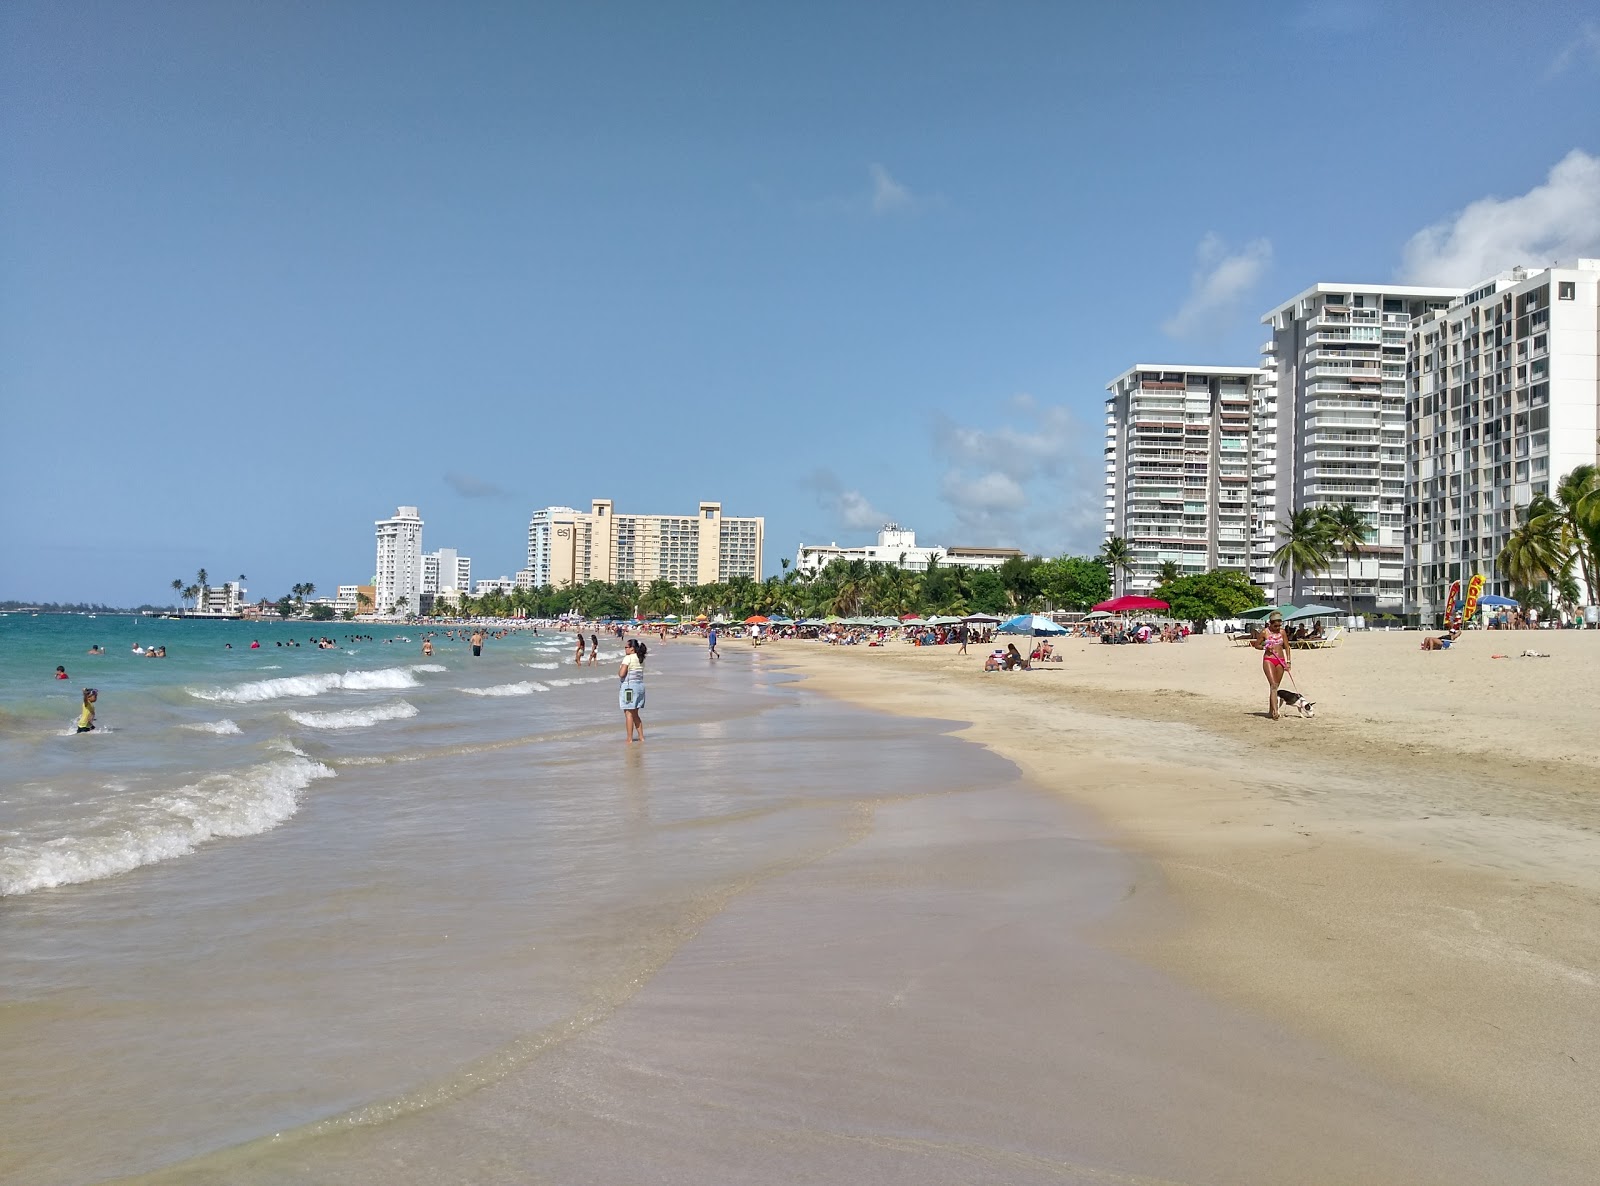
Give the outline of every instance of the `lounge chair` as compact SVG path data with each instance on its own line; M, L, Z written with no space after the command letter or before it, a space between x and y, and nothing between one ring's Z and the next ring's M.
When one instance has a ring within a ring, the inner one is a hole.
M1294 645L1305 649L1334 649L1341 643L1344 632L1344 627L1336 627L1324 637L1304 640Z

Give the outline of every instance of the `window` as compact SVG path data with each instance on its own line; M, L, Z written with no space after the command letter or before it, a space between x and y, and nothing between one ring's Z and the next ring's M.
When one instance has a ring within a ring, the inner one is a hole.
M1575 300L1575 282L1558 282L1558 299L1568 301Z

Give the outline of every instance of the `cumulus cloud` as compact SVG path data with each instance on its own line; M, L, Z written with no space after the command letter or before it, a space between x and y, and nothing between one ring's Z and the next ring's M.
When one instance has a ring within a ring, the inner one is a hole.
M830 470L822 468L815 471L801 483L813 492L819 506L831 513L839 527L852 531L875 530L890 520L889 516L874 506L866 496L856 489L849 488Z
M1600 66L1600 24L1586 23L1575 38L1562 48L1551 62L1546 72L1546 78L1553 78L1565 73L1575 65L1585 64Z
M1539 266L1600 251L1600 159L1575 149L1551 169L1545 182L1520 195L1507 198L1486 197L1473 202L1452 217L1417 232L1405 246L1399 276L1403 282L1442 286L1468 286L1515 265Z
M1237 314L1242 300L1261 278L1271 261L1273 248L1267 239L1257 239L1231 253L1217 234L1206 233L1196 251L1196 267L1188 296L1178 310L1162 326L1162 331L1174 338L1187 338L1218 330Z
M444 481L461 496L467 498L495 498L505 496L507 492L496 484L470 475L454 472L444 474Z
M934 451L945 467L939 481L939 496L952 514L953 524L945 543L963 546L1015 546L1039 554L1092 550L1100 535L1102 493L1093 461L1098 440L1063 407L1042 405L1025 394L1000 404L992 421L981 425L962 424L941 416L933 422Z

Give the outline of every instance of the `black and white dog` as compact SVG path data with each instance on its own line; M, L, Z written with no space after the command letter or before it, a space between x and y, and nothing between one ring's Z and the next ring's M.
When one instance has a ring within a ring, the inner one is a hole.
M1314 718L1315 703L1296 692L1279 688L1277 694L1280 707L1284 707L1296 709L1302 718Z

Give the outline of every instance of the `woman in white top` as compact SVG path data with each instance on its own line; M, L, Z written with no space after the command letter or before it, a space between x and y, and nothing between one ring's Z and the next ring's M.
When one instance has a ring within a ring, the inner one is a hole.
M619 706L623 712L628 742L633 742L637 730L637 738L641 743L645 738L640 712L645 702L645 689L643 668L647 649L643 642L631 639L625 642L625 655L619 668Z

